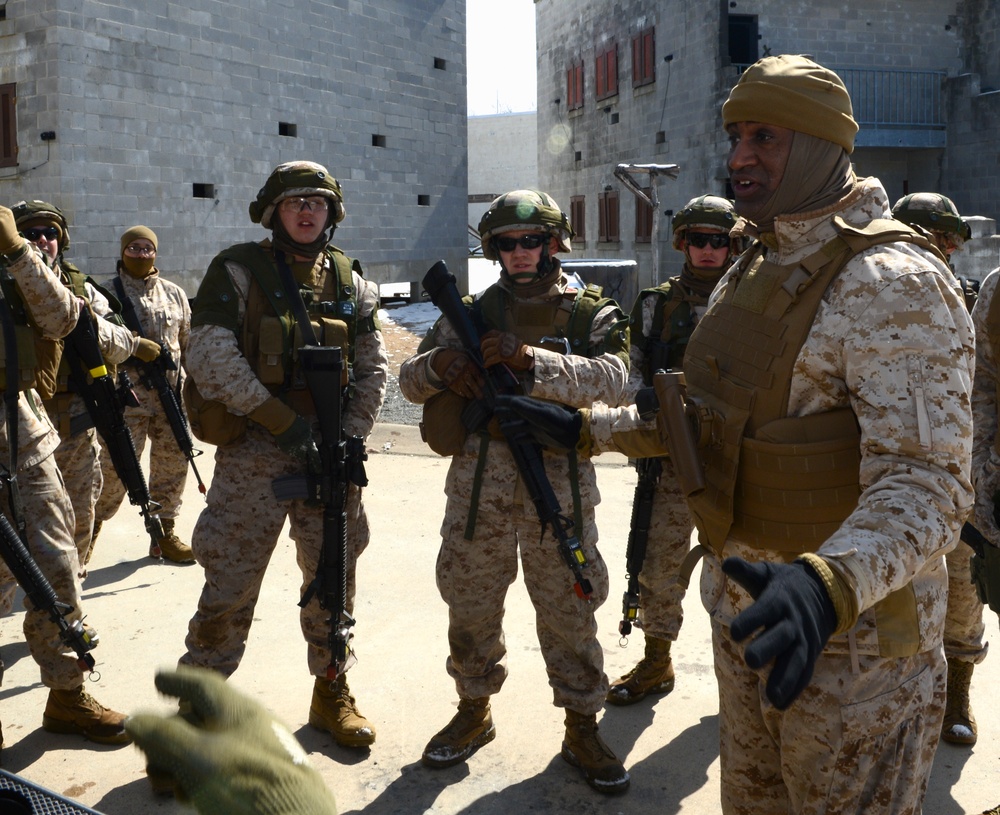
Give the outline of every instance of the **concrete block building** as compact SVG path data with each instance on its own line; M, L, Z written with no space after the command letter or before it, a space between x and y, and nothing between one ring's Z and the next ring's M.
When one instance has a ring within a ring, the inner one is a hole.
M306 158L324 163L343 185L347 214L333 241L362 262L369 277L378 282L417 280L440 257L462 275L466 258L467 165L465 0L155 0L139 3L115 0L12 0L0 5L0 201L7 205L28 197L50 200L65 211L72 229L71 259L97 278L114 272L120 232L138 222L154 228L160 239L159 268L193 294L210 259L225 245L266 235L249 222L246 209L272 168L282 161Z
M658 179L660 279L680 270L682 256L671 249L670 215L694 196L707 193L732 197L728 188L727 139L721 127L721 106L745 66L768 54L802 53L839 72L851 94L860 129L853 158L858 175L880 177L893 202L908 192L939 191L953 198L963 215L980 216L994 223L1000 215L1000 144L995 137L1000 121L1000 1L988 0L722 0L693 3L676 0L537 0L539 184L570 209L578 235L573 247L595 257L636 258L642 285L653 280L650 207L627 189L612 175L618 163L678 164L681 172L676 180ZM996 243L981 235L988 249L971 274L977 277L1000 263Z

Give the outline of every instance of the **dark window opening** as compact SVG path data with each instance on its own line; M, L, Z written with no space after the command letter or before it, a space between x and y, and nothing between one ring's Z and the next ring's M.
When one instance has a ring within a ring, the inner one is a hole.
M578 162L582 160L582 151L575 151L574 156L574 160Z
M193 183L193 198L214 199L215 197L215 187L213 184L199 183Z
M732 64L749 66L758 60L758 19L756 15L730 15L728 17L728 51L729 59Z
M385 148L387 144L386 136L379 134L372 134L372 138L371 142L373 147Z
M440 70L446 70L446 61L444 58L436 57L434 59L434 68Z
M663 144L666 140L665 135L665 131L660 131L656 132L655 139L655 144Z
M430 206L430 195L426 194L419 194L417 200L418 206Z
M278 122L278 131L280 136L291 137L297 137L297 124L286 122Z

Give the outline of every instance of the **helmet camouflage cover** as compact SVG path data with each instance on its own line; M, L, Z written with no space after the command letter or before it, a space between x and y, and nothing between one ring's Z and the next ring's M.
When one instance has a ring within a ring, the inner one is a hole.
M900 198L892 208L893 217L911 226L919 226L931 231L950 233L964 240L971 239L971 226L960 215L953 201L946 196L936 193L912 193Z
M18 229L21 233L27 228L44 223L52 223L60 230L59 245L60 252L64 251L70 246L70 240L67 221L61 210L56 206L50 203L36 199L28 201L21 201L15 204L11 208Z
M330 212L329 225L340 223L346 214L340 183L321 164L307 161L295 161L281 164L274 169L252 203L248 206L250 218L253 223L260 223L265 229L270 229L274 210L277 204L286 198L301 196L323 196L330 199Z
M498 257L491 244L491 237L505 232L523 230L544 230L557 238L560 252L571 252L571 238L575 235L568 217L550 195L530 188L508 192L496 198L481 218L478 229L480 235L484 258L497 261Z
M734 205L728 199L711 195L701 195L691 200L673 216L671 223L673 234L673 247L677 250L687 228L697 228L716 229L728 233L735 225L737 216Z

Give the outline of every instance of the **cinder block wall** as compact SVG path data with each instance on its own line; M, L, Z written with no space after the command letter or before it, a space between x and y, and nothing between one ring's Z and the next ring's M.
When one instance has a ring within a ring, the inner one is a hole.
M50 199L66 211L72 230L71 258L95 276L113 272L121 230L140 222L156 229L162 246L158 266L193 294L208 262L218 250L234 241L264 238L265 232L249 223L246 208L276 163L303 158L323 162L343 185L348 215L334 242L361 260L369 277L381 282L420 279L430 264L442 256L461 272L466 259L467 149L464 0L260 0L153 2L38 0L7 5L7 19L0 23L0 82L17 82L19 161L16 171L0 169L0 200L8 204L25 197ZM56 141L41 142L40 132L55 131Z

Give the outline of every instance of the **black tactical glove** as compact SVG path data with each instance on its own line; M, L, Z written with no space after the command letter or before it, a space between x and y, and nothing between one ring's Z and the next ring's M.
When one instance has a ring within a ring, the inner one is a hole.
M322 468L320 455L312 433L310 423L301 416L296 416L290 427L274 436L274 440L283 452L296 458L306 466L308 473L314 475L320 473Z
M501 395L496 398L495 415L501 424L511 421L522 420L527 423L527 429L537 442L550 449L570 450L575 448L580 438L582 419L580 412L553 403L545 402L530 397L515 395Z
M746 648L744 654L747 665L756 670L774 660L766 685L766 696L779 711L788 708L810 682L816 661L837 626L837 617L834 605L819 577L809 565L798 561L788 564L761 562L751 563L736 557L729 557L721 563L724 573L747 590L756 602L736 617L731 624L732 637L738 642L759 631Z

